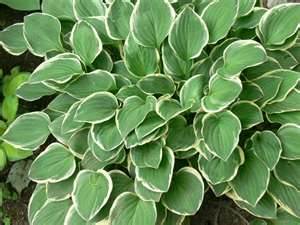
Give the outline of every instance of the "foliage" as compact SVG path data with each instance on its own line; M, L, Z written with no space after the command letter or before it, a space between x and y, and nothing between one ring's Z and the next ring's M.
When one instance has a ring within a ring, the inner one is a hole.
M0 128L1 136L5 131L8 125L16 118L19 106L19 100L16 94L17 88L28 79L30 73L20 71L19 67L16 67L11 70L11 74L3 76L3 70L0 71L1 85L1 100L2 98L1 104L1 108L0 115L1 113ZM27 158L33 154L29 152L25 152L17 147L1 141L0 146L0 171L5 168L7 161L11 162L16 161Z
M300 91L298 82L300 78L300 62L298 30L300 22L300 4L284 4L269 10L255 6L256 0L189 1L145 0L132 1L126 0L101 1L65 0L43 0L41 13L36 12L24 17L24 23L11 26L1 32L0 41L5 49L16 55L21 54L27 49L36 56L44 57L45 61L37 67L30 77L16 92L20 98L31 101L50 95L56 96L44 111L23 114L12 123L1 138L7 143L30 153L45 143L50 134L57 138L34 161L29 172L29 177L38 184L29 204L28 217L31 225L69 225L74 224L149 225L188 224L189 217L199 210L206 190L210 189L218 196L227 195L240 207L258 217L269 219L269 224L280 224L279 219L299 223L300 213L300 185L299 181L300 167L299 141L300 129ZM266 224L262 220L253 223Z

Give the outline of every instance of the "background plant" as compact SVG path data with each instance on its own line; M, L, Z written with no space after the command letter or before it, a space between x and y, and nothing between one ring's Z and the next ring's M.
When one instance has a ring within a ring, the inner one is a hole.
M25 17L23 23L12 25L1 32L0 39L3 47L12 54L18 55L27 50L46 59L17 91L19 97L29 101L34 101L44 96L55 95L54 99L43 112L33 112L21 115L11 124L2 137L5 142L25 151L32 152L44 144L50 134L57 138L32 164L29 177L38 184L30 202L28 216L31 224L94 224L98 223L120 225L189 224L189 217L199 210L206 190L211 189L216 196L227 195L239 206L254 215L269 221L256 220L253 224L280 224L284 220L297 224L300 216L299 201L299 115L299 65L300 61L298 31L300 16L300 4L284 4L269 10L256 6L256 1L225 0L221 1L186 1L140 0L133 2L128 0L100 1L43 0L41 13L34 13Z

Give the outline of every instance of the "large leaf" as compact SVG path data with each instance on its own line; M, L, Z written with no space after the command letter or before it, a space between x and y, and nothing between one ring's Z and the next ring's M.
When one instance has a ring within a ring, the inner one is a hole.
M69 178L74 172L76 168L76 164L75 159L71 152L67 151L69 150L61 144L57 143L52 143L54 144L49 145L46 150L37 157L32 164L30 169L29 174L30 179L36 182L46 183L47 182L57 182L65 180Z
M145 76L146 75L155 73L158 67L158 59L159 61L158 55L159 57L157 50L154 48L149 47L145 47L137 43L136 41L131 34L128 36L124 45L124 58L125 64L128 70L135 75L139 77Z
M202 203L204 195L204 184L201 175L194 169L190 167L185 167L178 171L174 176L172 181L171 186L167 193L164 194L162 198L162 203L171 211L177 214L182 215L192 215L196 214L200 207Z
M68 199L69 200L59 201L58 202L52 201L48 201L37 213L34 218L32 222L32 225L38 225L42 224L47 225L60 225L64 224L64 220L68 211L71 206L72 202Z
M112 4L109 6L107 14L106 23L107 29L109 34L113 39L120 40L125 40L128 35L130 27L129 28L130 21L130 17L133 10L133 5L130 1L124 0L114 0Z
M237 148L226 161L224 161L216 157L212 159L208 160L203 157L204 156L199 156L198 165L200 170L202 174L206 179L207 180L214 185L220 184L221 183L230 181L234 179L238 172L239 166L243 164L244 162L244 155L242 149L238 148Z
M108 200L110 195L112 191L112 181L108 173L102 170L96 172L87 170L81 170L78 174L74 182L74 189L72 195L72 199L74 203L75 207L77 211L81 217L88 221L95 217L98 212L102 209Z
M4 4L14 9L19 10L29 11L34 10L39 10L40 8L40 1L38 0L29 0L25 1L21 0L0 0L0 3Z
M169 43L171 47L178 56L182 59L186 61L197 57L201 54L202 50L208 42L209 37L207 28L204 22L199 15L194 12L190 7L186 7L177 17L172 26L169 37Z
M79 21L81 22L76 23L72 30L70 38L71 44L74 51L87 65L90 65L96 58L100 53L102 50L102 43L98 35L96 30L88 23L84 21Z
M260 37L261 41L267 45L280 45L284 44L287 39L297 32L299 26L300 18L300 4L283 4L275 7L270 10L266 13L264 15L260 21L259 27L259 33L261 33Z
M39 146L43 144L47 139L50 132L48 128L50 121L48 115L42 112L33 112L24 114L19 117L10 125L1 138L6 142L17 148L25 150L37 150ZM35 127L34 129L30 129L34 123Z
M245 162L240 168L236 177L230 183L233 189L241 200L255 207L259 201L267 191L268 186L270 178L270 172L263 162L261 162L253 152L247 152L245 156ZM256 171L255 173L252 171Z
M156 220L157 216L157 212L155 204L153 201L144 201L134 194L132 193L126 192L118 196L113 205L110 211L109 217L112 225L155 225Z
M273 170L278 162L279 161L282 150L280 139L271 131L266 130L261 132L257 131L251 138L252 144L252 148L258 158L262 160L270 170Z
M204 141L212 153L221 159L225 161L228 159L238 145L239 137L241 130L241 125L239 120L232 112L228 111L218 113L214 114L206 114L203 119L202 136L203 134Z
M164 150L163 148L163 153L162 160L158 168L142 168L136 167L136 171L137 179L143 182L144 186L152 191L167 192L170 187L171 182L172 178L175 160L174 158L174 154L169 148L165 148Z
M211 1L211 3L206 7L202 13L202 18L206 24L209 32L209 43L212 44L216 43L218 41L226 36L234 23L238 14L238 1L236 0L224 0L222 1Z
M44 81L51 81L64 82L70 80L74 75L78 75L83 73L83 72L80 61L76 58L73 56L69 56L71 55L67 53L65 54L57 55L57 56L45 61L37 67L31 75L29 79L30 84L31 83L38 83Z
M267 54L263 47L257 42L252 40L239 40L230 44L225 50L223 54L224 62L224 66L218 69L218 73L223 76L228 78L233 77L240 74L244 69L261 64L267 60Z
M97 123L101 123L110 119L114 116L116 111L118 107L118 102L115 96L112 94L108 92L97 92L93 94L84 99L83 100L78 107L78 108L75 115L75 120L81 121L82 122Z
M167 0L155 0L151 1L145 0L138 0L134 8L131 18L130 25L130 29L132 33L135 40L142 45L155 48L159 48L161 44L168 34L174 19L175 15L175 11Z
M28 46L27 46L30 51L34 54L38 56L45 56L47 52L55 51L59 51L63 53L64 49L61 42L60 36L61 30L61 24L57 18L48 14L42 13L33 13L24 17L24 36Z
M17 23L15 24L10 26L6 28L0 32L0 45L8 52L13 55L20 55L26 51L28 49L27 48L23 35L23 23Z
M299 149L300 141L299 137L300 133L300 126L299 126L295 124L287 124L283 126L277 131L277 134L281 142L283 151L282 153L282 157L286 159L290 159L292 160L296 159L300 159L300 154L298 150Z
M209 86L209 90L207 96L203 97L202 100L202 105L203 109L207 112L216 112L220 111L224 109L234 101L238 97L242 90L242 86L241 82L239 78L231 79L227 79L217 75L214 76L210 78Z

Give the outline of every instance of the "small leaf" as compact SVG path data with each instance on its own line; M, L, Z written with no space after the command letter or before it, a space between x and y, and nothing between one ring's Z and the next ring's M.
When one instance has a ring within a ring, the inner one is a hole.
M163 205L172 212L181 215L192 215L196 214L200 207L202 203L204 196L204 184L201 176L196 170L191 167L186 167L181 169L175 174L170 187L169 191L163 195L162 200Z
M44 96L46 96L53 95L56 91L48 87L42 83L34 83L34 84L27 82L25 82L19 86L16 92L16 93L18 97L27 101L34 101L39 99Z
M241 130L241 125L239 120L232 112L228 111L218 113L214 114L206 114L203 119L202 136L203 134L204 141L212 153L221 159L225 161L228 159L238 145L239 137Z
M298 159L300 159L300 155L298 149L299 149L300 141L299 137L300 133L300 126L299 126L295 124L287 124L283 126L277 131L277 134L281 142L283 151L282 154L282 158L293 160Z
M284 223L288 222L288 225L298 225L300 223L300 219L297 217L292 216L290 213L286 212L284 208L279 208L277 211L277 215L276 219L271 220L272 224L273 225L280 225Z
M21 0L0 0L0 2L10 7L11 8L18 10L30 11L33 10L39 10L40 8L40 4L39 0L29 0L25 1Z
M281 159L276 166L274 173L276 178L281 182L285 184L289 185L296 188L298 190L300 190L300 183L298 178L299 176L300 171L299 169L300 164L300 160L287 160Z
M74 189L72 195L72 199L74 203L76 209L80 216L86 220L90 220L94 218L98 212L102 209L108 200L110 195L112 191L112 181L108 173L102 170L95 172L87 170L81 170L78 174L74 182Z
M58 19L55 17L45 13L33 13L24 17L24 36L29 49L33 54L41 57L47 55L45 54L52 51L56 51L63 52L64 50L61 41L60 37L61 29L61 25Z
M115 96L112 94L108 92L97 92L87 97L81 102L76 111L75 118L75 120L83 122L94 123L101 123L106 121L110 119L114 116L116 111L118 107L118 102Z
M28 204L28 219L31 225L34 218L39 211L47 201L46 186L47 185L38 184L37 185L34 191L31 196L30 200Z
M256 3L256 0L245 0L243 1L239 1L239 5L238 16L240 17L248 15L253 9Z
M139 196L137 197L141 198L144 201L152 201L159 202L162 194L161 192L155 192L146 188L140 180L139 182L136 178L134 184L135 193Z
M126 192L118 196L111 208L109 217L112 225L154 225L157 217L157 212L156 207L154 202L150 201L145 202L138 197L134 193Z
M90 65L96 58L100 53L102 50L102 43L95 29L88 23L84 21L79 21L81 22L76 23L72 30L70 38L71 44L74 51L87 65Z
M207 45L209 37L207 28L204 22L200 16L193 11L190 7L186 7L177 17L173 23L169 36L169 43L171 47L178 56L182 59L186 61L198 57L201 53L203 48Z
M47 140L49 133L48 127L50 120L47 114L40 112L33 112L31 113L27 113L20 116L11 124L2 136L2 140L8 143L17 148L25 150L35 150ZM28 129L35 123L35 129L28 131Z
M42 3L42 12L44 13L51 14L51 15L63 20L70 20L74 21L75 19L74 13L73 10L73 1L71 0L44 0Z
M70 198L73 190L73 185L75 177L74 175L69 178L63 181L55 183L48 183L46 184L47 192L47 197L49 200L58 201L64 200Z
M158 102L156 107L156 111L158 114L160 116L167 121L170 120L183 112L187 110L187 109L182 107L182 106L177 100L168 98L161 98Z
M139 0L136 4L133 12L131 18L130 25L130 29L132 33L135 40L142 45L148 47L159 48L159 47L168 34L169 32L175 16L175 12L169 2L165 0L155 0L151 1L145 0Z

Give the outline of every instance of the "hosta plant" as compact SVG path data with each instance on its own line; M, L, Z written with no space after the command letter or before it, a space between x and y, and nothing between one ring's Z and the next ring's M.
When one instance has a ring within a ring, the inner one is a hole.
M255 0L188 0L184 1L150 0L131 1L127 0L42 0L41 10L25 17L24 22L10 26L1 32L0 40L4 48L16 56L27 50L37 56L44 57L45 61L32 73L28 81L19 88L17 93L20 98L31 101L50 95L54 97L44 111L23 114L12 123L2 137L3 141L26 151L36 151L51 136L53 141L34 161L28 176L38 184L29 204L28 218L31 225L77 225L98 224L125 225L162 225L189 224L189 217L197 213L201 206L206 191L210 189L218 196L227 195L240 207L257 217L267 219L269 224L278 224L285 219L298 225L300 218L300 149L300 91L298 82L300 78L300 41L297 36L300 22L300 4L290 4L280 5L270 10L257 6ZM266 221L259 220L252 223L266 224Z
M1 109L0 114L1 119L0 120L0 134L2 135L10 124L11 124L16 117L18 112L19 106L19 100L16 94L17 88L29 78L30 73L26 72L21 72L19 67L14 67L9 75L4 75L4 71L0 70L1 101L0 104ZM0 171L5 168L8 161L12 162L27 158L32 155L32 152L24 151L5 142L0 141Z

